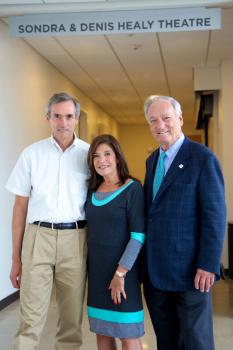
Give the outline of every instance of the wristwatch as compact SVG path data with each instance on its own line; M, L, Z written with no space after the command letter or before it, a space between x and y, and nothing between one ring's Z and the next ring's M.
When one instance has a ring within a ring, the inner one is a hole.
M122 272L118 270L117 269L115 273L116 275L117 276L121 278L125 278L125 277L127 273L126 271L124 272Z

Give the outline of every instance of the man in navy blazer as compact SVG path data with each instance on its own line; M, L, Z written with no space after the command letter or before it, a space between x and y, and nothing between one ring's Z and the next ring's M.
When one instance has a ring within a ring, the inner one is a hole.
M144 293L156 336L158 350L214 350L211 289L214 283L220 277L220 261L226 226L226 210L223 178L219 163L214 154L205 146L189 140L182 132L183 119L180 104L173 98L166 96L151 96L145 101L144 110L152 136L159 142L160 146L147 160L145 184L147 219L146 275L144 285ZM153 188L158 156L165 151L164 166L164 177L160 186L153 198Z

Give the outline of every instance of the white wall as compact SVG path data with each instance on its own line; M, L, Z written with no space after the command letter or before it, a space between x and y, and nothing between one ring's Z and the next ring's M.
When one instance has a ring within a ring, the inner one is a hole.
M91 134L96 134L98 127L97 123L103 123L106 127L106 132L112 132L117 138L118 130L118 125L105 113L83 94L68 80L51 65L40 56L21 39L11 38L8 33L8 28L4 23L0 21L0 134L0 145L1 149L0 160L1 167L0 176L0 286L0 300L14 292L9 280L9 276L11 263L11 217L13 201L13 196L6 191L4 187L10 172L13 167L20 152L27 145L42 138L47 137L50 133L47 123L44 117L44 110L49 97L55 92L65 91L72 94L78 98L81 103L81 107L87 112L87 122L88 126L87 135L87 139L91 140Z

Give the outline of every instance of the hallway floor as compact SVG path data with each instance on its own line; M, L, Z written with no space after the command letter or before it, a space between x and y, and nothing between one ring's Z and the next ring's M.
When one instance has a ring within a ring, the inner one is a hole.
M216 350L232 350L233 346L233 280L220 281L215 288L213 294L214 316L214 330L215 334ZM19 303L18 300L0 312L0 350L10 350L13 337L16 331L18 324L18 316L17 318ZM41 342L40 350L52 350L55 330L56 318L56 305L52 300L50 307L48 319ZM143 345L143 349L156 350L155 338L148 314L146 309L145 327L146 333L142 339ZM83 333L83 343L82 350L96 350L95 339L95 335L88 330L88 322L86 312L84 312Z

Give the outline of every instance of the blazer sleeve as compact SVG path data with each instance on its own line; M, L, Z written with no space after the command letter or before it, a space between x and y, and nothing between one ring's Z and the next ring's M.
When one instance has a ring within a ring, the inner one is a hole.
M206 271L212 272L218 275L220 274L220 269L221 255L224 241L226 226L226 206L225 199L224 182L222 173L219 162L215 156L211 154L203 165L200 175L198 187L198 214L200 217L200 236L197 264L197 268L200 268Z

